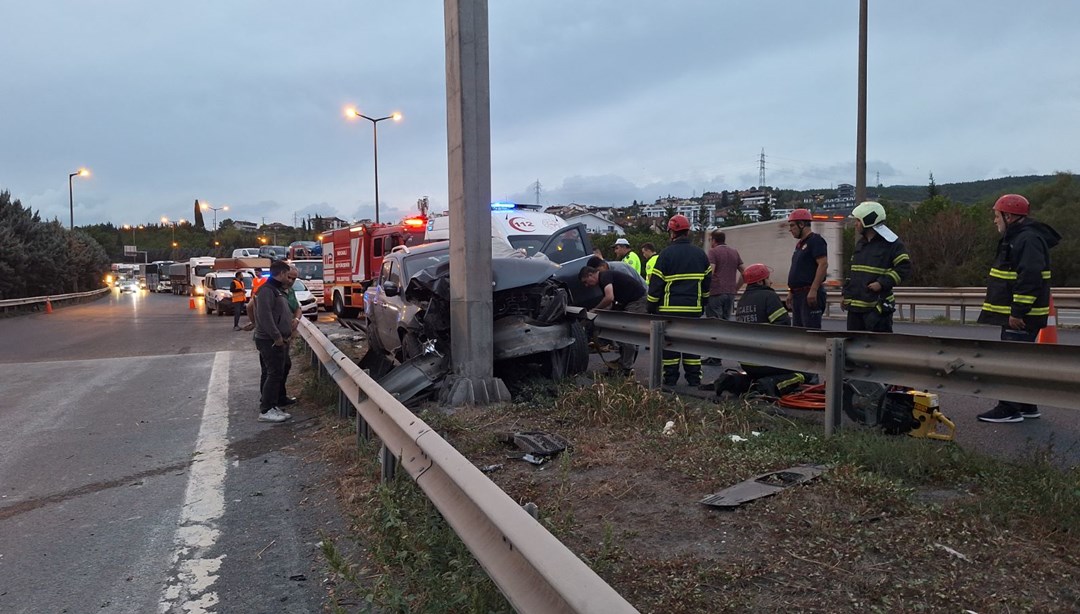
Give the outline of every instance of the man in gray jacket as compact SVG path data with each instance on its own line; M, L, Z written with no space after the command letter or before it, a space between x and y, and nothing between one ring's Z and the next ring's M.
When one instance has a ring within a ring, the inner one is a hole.
M292 416L279 408L281 392L284 388L285 369L289 351L288 344L293 332L293 312L290 308L286 294L288 285L289 265L281 260L273 262L270 268L270 279L258 288L255 304L255 327L254 340L260 356L261 376L260 421L278 423L288 420Z

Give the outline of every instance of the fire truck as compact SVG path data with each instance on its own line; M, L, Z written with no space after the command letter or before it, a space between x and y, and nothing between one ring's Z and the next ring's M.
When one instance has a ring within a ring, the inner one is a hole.
M401 245L410 246L418 245L424 242L427 220L422 217L410 217L397 224L360 224L324 233L322 240L323 274L324 283L323 300L326 310L332 310L340 318L356 318L363 310L363 292L378 275L385 254L389 254L393 248Z

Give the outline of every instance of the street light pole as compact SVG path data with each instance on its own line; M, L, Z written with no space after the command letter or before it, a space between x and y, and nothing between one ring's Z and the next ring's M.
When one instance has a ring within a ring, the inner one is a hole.
M392 115L378 118L373 118L360 113L354 108L350 107L345 110L348 117L357 117L365 119L373 123L373 146L374 178L375 200L375 222L380 223L379 208L378 158L377 126L379 122L390 119L398 122L402 117L401 113L393 113Z
M82 168L73 173L69 173L69 212L70 214L69 229L73 230L73 178L77 176L89 176L89 170Z

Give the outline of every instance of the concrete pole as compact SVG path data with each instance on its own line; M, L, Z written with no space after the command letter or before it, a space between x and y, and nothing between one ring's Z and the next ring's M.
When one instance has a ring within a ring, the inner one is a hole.
M867 22L868 0L860 0L859 32L858 89L856 185L856 204L866 201L866 146L867 102L866 98L867 84Z
M486 0L444 0L446 52L446 79L450 226L451 332L452 373L444 390L444 401L455 406L509 399L505 385L493 378L493 325L491 252L489 71L488 62L488 8Z

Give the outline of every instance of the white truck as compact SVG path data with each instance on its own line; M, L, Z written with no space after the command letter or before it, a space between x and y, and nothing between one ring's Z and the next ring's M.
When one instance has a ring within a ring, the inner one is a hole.
M186 294L193 295L202 295L204 291L203 282L204 276L212 270L215 261L215 257L194 257L187 261L172 264L169 269L169 275L172 293L179 295Z
M744 264L763 263L771 269L770 279L777 291L786 291L788 275L796 241L789 232L786 218L778 220L772 220L722 228L726 238L726 244L738 250ZM810 229L824 238L828 245L828 266L825 284L827 288L838 288L842 281L843 216L831 216L815 215ZM712 233L706 233L705 246L711 246L708 236Z

